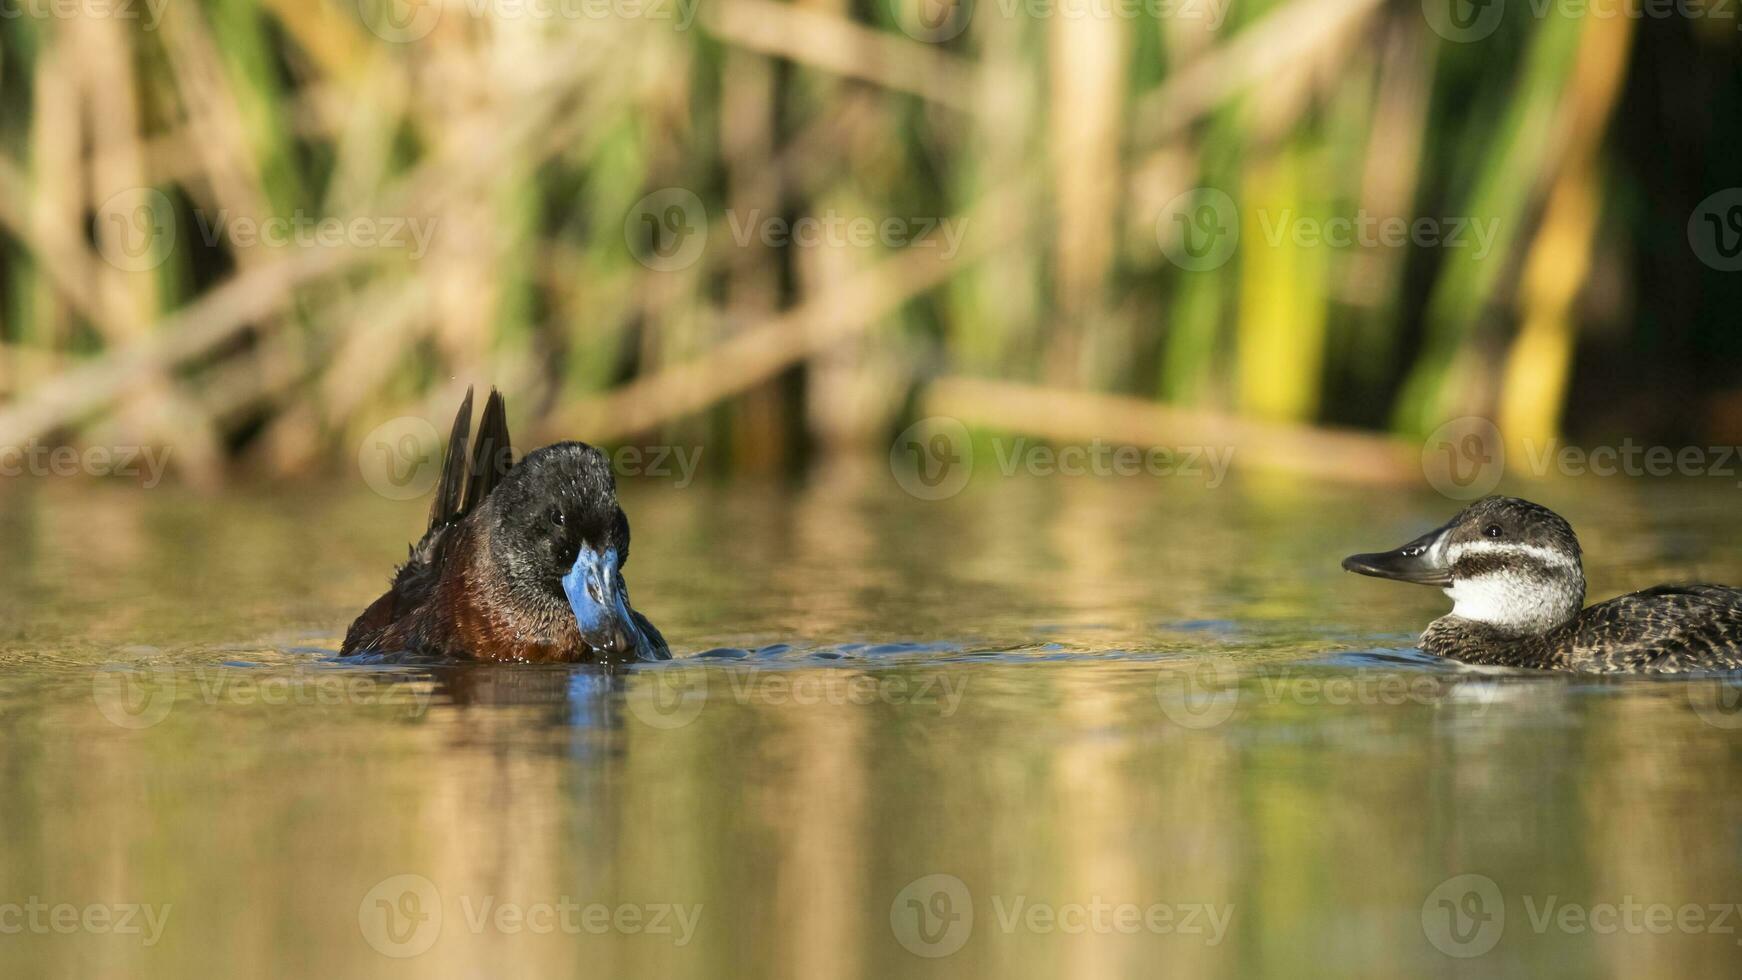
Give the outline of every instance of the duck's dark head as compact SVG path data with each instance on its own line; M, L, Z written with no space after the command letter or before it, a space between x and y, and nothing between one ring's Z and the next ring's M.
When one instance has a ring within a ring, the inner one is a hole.
M653 646L633 615L621 571L629 556L630 532L628 521L617 500L614 476L608 459L602 451L580 442L562 442L533 451L517 463L485 500L480 518L488 529L489 559L500 571L512 604L544 626L570 616L591 653L604 660L654 659Z
M1366 575L1440 587L1455 601L1454 616L1518 634L1543 633L1573 619L1582 608L1585 588L1579 544L1569 523L1545 507L1514 497L1488 497L1471 504L1448 523L1392 551L1353 555L1343 560L1344 569Z

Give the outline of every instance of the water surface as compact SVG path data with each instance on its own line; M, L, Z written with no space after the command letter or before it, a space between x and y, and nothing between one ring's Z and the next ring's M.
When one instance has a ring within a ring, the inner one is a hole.
M627 671L494 667L404 670L336 665L330 656L351 616L379 592L418 526L423 506L375 497L359 482L234 490L218 496L65 481L0 487L0 937L0 958L16 976L204 975L243 963L282 976L1325 976L1733 976L1742 953L1742 722L1736 681L1613 680L1460 670L1410 651L1413 634L1446 604L1436 593L1340 573L1341 555L1395 545L1443 521L1457 505L1442 498L1236 477L1215 491L1153 479L989 479L944 502L914 500L876 466L843 466L791 483L625 487L636 540L628 577L637 605L662 628L680 659ZM1706 485L1562 484L1522 488L1567 513L1584 540L1593 599L1677 578L1742 582L1736 490Z

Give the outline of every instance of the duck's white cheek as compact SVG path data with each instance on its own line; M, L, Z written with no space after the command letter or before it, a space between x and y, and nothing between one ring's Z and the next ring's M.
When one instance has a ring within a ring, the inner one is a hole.
M1506 628L1521 629L1549 628L1557 621L1556 605L1541 585L1521 576L1506 572L1493 572L1458 581L1444 591L1454 602L1453 616Z

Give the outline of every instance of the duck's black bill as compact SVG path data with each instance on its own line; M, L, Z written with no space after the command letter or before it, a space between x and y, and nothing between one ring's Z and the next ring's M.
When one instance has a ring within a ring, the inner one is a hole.
M1452 584L1450 565L1443 562L1443 553L1434 547L1449 527L1441 527L1392 551L1351 555L1343 560L1342 567L1346 570L1370 576L1432 586L1446 587Z

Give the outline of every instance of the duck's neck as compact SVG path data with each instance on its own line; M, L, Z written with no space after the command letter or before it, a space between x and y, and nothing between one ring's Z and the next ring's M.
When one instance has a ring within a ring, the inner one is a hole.
M1440 618L1431 623L1420 639L1422 649L1429 653L1466 663L1544 669L1552 669L1563 666L1564 654L1555 637L1571 623L1547 631L1514 632L1486 623L1458 616L1454 613Z
M457 541L457 559L464 564L461 573L443 579L445 594L435 606L448 618L440 634L456 638L459 650L474 659L535 662L557 662L578 660L585 651L568 606L515 585L486 525L470 524L460 528L465 536Z

